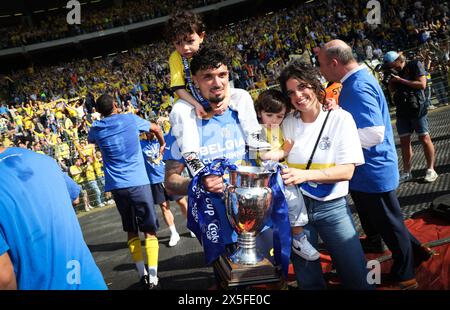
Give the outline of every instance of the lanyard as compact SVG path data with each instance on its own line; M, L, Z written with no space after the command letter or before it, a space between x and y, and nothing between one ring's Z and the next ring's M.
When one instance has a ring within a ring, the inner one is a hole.
M205 111L207 111L211 110L211 108L208 101L204 98L201 95L194 86L191 79L191 75L189 65L186 57L182 57L182 60L184 68L185 78L189 87L190 90L195 99L204 107Z
M330 113L333 110L329 110L327 114L323 124L319 133L319 135L314 146L312 153L309 159L307 164L306 169L307 170L309 169L312 163L313 157L315 153L317 147L322 134L327 121Z

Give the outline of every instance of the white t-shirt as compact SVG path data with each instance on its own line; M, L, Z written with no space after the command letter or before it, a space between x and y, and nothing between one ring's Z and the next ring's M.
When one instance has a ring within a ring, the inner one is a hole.
M77 111L77 117L80 119L82 119L85 114L84 109L84 108L82 105L74 109Z
M339 109L331 112L314 155L310 169L322 169L342 164L364 164L364 158L356 126L351 114L341 109ZM285 139L290 139L295 143L287 158L288 166L294 168L305 169L310 156L316 142L327 113L321 110L319 115L313 123L304 123L300 118L296 118L292 112L286 117L282 124L283 135ZM326 201L342 197L348 195L348 181L337 182L330 194L324 197L315 196L314 188L321 185L312 182L308 182L310 190L306 190L302 188L302 193L307 196L322 201Z

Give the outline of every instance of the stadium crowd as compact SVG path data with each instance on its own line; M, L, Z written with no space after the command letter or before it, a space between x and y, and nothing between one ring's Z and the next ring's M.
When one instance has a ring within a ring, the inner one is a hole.
M45 14L41 13L34 14L28 19L22 19L22 23L0 28L0 49L17 47L37 43L60 39L67 37L90 33L127 25L168 15L173 7L179 7L191 9L220 2L220 0L174 0L176 1L162 0L155 1L149 0L134 0L130 1L121 1L121 5L112 5L112 3L107 3L105 8L95 5L84 7L81 16L81 24L69 25L66 20L67 9L63 8L65 14L61 14L59 10L52 11ZM21 17L16 17L16 20Z
M170 42L157 42L106 58L74 60L70 62L48 67L37 67L11 73L2 79L4 93L1 93L0 122L1 144L5 146L19 146L53 156L66 171L75 171L74 166L82 166L77 182L84 184L103 177L101 171L101 160L92 145L87 144L86 138L90 125L101 116L94 108L95 99L103 92L113 93L123 113L133 113L158 122L167 133L170 127L168 116L174 98L169 86L170 77L167 59L173 47ZM284 65L292 58L299 58L316 63L314 49L333 39L339 38L349 43L357 60L363 62L381 59L388 50L409 50L410 54L421 59L435 82L431 86L441 104L448 104L448 85L449 75L448 4L438 1L410 1L394 0L382 2L383 17L381 25L370 25L365 21L368 10L362 7L362 1L337 1L320 1L291 7L224 26L219 29L208 31L206 42L221 42L226 53L232 57L231 79L235 87L249 90L256 100L258 92L276 84L276 79ZM152 18L169 13L168 1L160 1L160 6L150 6L149 1L126 2L131 6L120 11L122 15L117 18L123 25L123 19L138 9L145 15L127 23L135 22L142 18ZM94 16L83 16L93 24L86 23L84 31L96 31L115 25L114 9ZM30 39L19 38L16 43L27 44L36 40L49 40L48 36L32 35L21 29L17 32ZM97 204L103 204L105 200L96 194ZM57 37L65 33L51 30ZM198 1L191 5L201 5L204 1ZM2 37L11 39L15 36L7 35Z

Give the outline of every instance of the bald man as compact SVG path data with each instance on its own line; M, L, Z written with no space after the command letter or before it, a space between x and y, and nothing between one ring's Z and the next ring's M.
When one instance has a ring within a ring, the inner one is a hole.
M364 67L359 65L353 56L351 47L341 40L333 40L324 45L317 54L321 72L328 81L343 83L339 101L341 107L352 114L357 126L366 164L356 167L353 177L350 181L350 192L361 221L362 227L368 237L361 242L366 251L375 246L378 253L383 251L381 239L385 242L392 253L394 261L391 271L392 278L401 289L412 289L418 286L415 279L414 262L414 251L418 256L417 263L429 257L423 257L422 247L417 239L409 233L405 225L396 192L399 182L398 161L388 107L384 94L378 82Z

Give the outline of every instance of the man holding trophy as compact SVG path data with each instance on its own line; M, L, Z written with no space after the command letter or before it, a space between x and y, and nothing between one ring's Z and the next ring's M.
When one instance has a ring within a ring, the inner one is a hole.
M191 61L192 80L202 96L208 101L212 109L210 119L197 119L197 126L200 139L200 159L206 167L192 179L181 176L185 163L176 144L170 145L170 136L167 140L168 150L165 155L166 163L165 185L168 192L174 195L189 195L188 228L194 232L203 246L207 264L214 264L218 276L230 286L247 285L280 281L277 270L266 258L271 258L268 253L273 249L274 262L287 275L291 243L290 230L286 204L282 188L282 180L277 170L271 172L261 167L253 165L246 148L244 135L236 112L228 108L231 98L239 103L248 100L252 100L250 95L246 90L229 88L228 58L221 51L211 48L203 48Z

